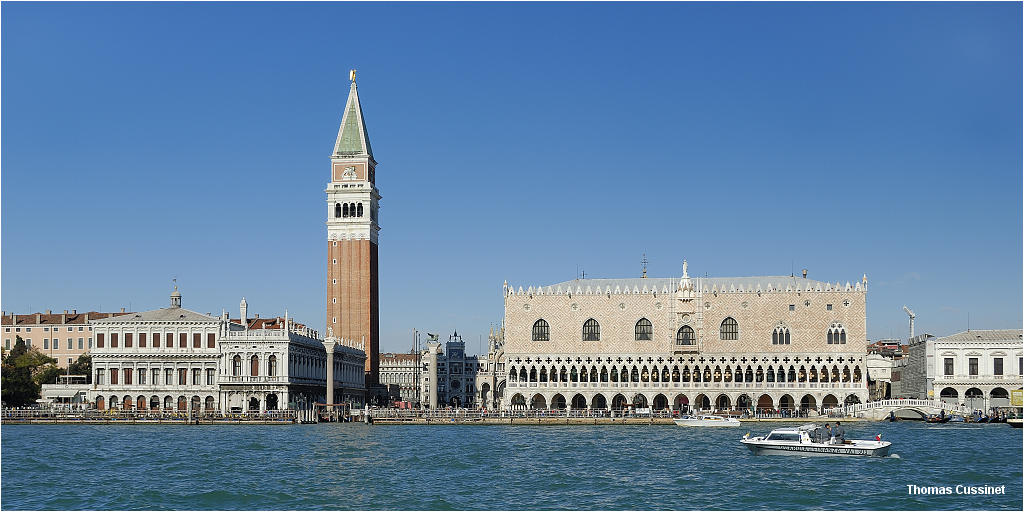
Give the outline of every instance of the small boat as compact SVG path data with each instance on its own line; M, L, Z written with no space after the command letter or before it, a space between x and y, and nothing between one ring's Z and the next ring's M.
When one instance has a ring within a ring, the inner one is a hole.
M1014 428L1022 428L1022 419L1020 418L1008 418L1004 421L1009 425Z
M699 416L683 416L674 420L674 423L679 426L722 426L726 427L733 426L740 426L739 420L734 418L729 418L713 415L701 415Z
M926 421L929 423L946 423L950 421L950 416L943 416L933 415L928 417Z
M832 444L814 441L821 432L821 427L812 424L798 427L791 427L775 429L767 436L763 437L745 438L740 441L756 455L791 455L814 456L876 456L883 457L888 455L891 443L887 441L875 440L847 440L842 443Z

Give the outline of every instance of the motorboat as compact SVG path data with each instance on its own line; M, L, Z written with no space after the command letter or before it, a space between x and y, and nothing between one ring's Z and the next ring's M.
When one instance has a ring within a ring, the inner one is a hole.
M706 426L725 427L740 426L739 420L735 418L730 418L714 415L687 415L674 419L674 423L679 426Z
M881 441L880 437L875 440L847 440L833 444L828 442L827 434L821 426L811 424L803 426L774 429L768 436L751 438L746 436L740 441L745 445L756 455L846 456L876 456L883 457L888 455L891 443L887 441ZM820 441L823 437L825 442Z

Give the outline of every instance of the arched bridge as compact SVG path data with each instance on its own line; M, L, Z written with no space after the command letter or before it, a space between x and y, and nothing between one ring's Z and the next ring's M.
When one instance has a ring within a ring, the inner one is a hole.
M946 403L939 400L915 399L890 399L851 405L834 409L830 412L838 413L845 416L881 420L888 418L891 413L898 415L902 412L919 415L922 419L932 415L938 415L944 410L946 415L955 414L967 414L971 412L969 407Z

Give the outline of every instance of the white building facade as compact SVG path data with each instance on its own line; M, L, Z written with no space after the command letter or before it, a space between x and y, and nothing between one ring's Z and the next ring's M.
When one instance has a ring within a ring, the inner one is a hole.
M581 279L548 286L504 287L505 311L503 354L502 407L542 409L634 409L813 410L867 401L865 356L866 338L866 276L854 285L813 281L805 277L782 276L727 278L689 278L685 261L682 278Z
M920 398L938 398L952 404L962 404L977 410L987 411L992 408L1010 406L1010 391L1022 389L1022 376L1024 372L1024 342L1022 338L1023 329L1001 330L971 330L937 338L926 335L917 337L910 343L909 354L903 385L903 393Z
M229 412L277 410L287 408L308 408L326 397L326 351L316 332L287 318L248 319L243 298L241 320L230 321L226 313L217 318L181 308L181 295L175 290L171 297L171 307L92 321L95 343L93 351L93 383L87 398L99 409L170 410L195 410ZM335 395L362 401L365 354L357 344L340 342L334 349Z

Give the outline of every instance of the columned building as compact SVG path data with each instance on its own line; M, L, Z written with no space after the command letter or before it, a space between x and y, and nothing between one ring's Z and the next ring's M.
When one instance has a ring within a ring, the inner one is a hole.
M501 374L497 372L496 355L501 346L492 327L489 337L489 347L487 355L470 356L465 353L465 343L456 330L443 346L437 342L428 343L427 349L421 353L420 395L423 408L456 407L491 409L497 406L495 390L498 386L497 379Z
M1009 407L1011 391L1021 389L1024 372L1024 329L1003 329L999 330L970 330L938 338L928 335L918 336L911 340L903 393L920 398L938 398L951 404L958 404L985 411L997 407Z
M379 357L378 239L379 225L379 201L381 197L376 187L375 170L377 163L374 159L364 121L353 69L349 94L331 159L331 178L327 186L327 330L330 336L364 342L366 349L365 375L367 388L378 384Z
M93 351L93 383L86 397L98 409L168 410L195 410L228 412L263 411L290 408L306 409L326 399L327 354L319 333L287 317L251 318L247 315L247 302L242 299L240 318L230 320L225 312L219 318L181 308L181 295L176 289L171 296L170 307L91 321L96 342ZM333 354L334 401L363 402L365 357L361 342L335 339Z
M222 319L181 308L181 295L176 288L171 295L169 307L91 321L95 340L92 356L93 386L87 397L99 409L163 409L182 410L201 408L215 410L219 407L217 373L220 360L217 338L223 327Z
M774 276L723 278L690 278L685 261L681 278L581 279L546 286L504 287L505 328L502 360L506 377L503 408L573 409L780 410L814 410L867 401L865 357L866 337L866 277L852 285L817 281L795 276Z

